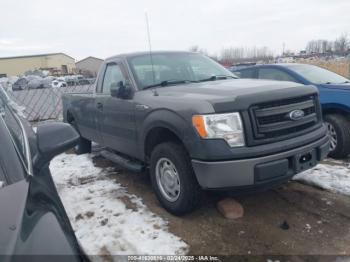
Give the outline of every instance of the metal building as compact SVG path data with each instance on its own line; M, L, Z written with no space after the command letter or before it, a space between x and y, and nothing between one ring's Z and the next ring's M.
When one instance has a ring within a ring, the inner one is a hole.
M76 61L76 65L77 73L81 74L87 77L96 77L98 73L100 67L103 61L104 60L94 57L90 56L88 57L83 59L77 62Z
M74 73L75 69L75 59L70 56L63 53L50 53L48 54L43 54L22 56L6 57L0 57L0 75L12 76L23 75L26 71L39 69L44 70L48 70L53 74L62 75Z

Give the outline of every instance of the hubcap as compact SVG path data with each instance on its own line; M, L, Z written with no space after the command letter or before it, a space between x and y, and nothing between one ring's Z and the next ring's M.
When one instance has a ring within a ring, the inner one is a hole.
M330 150L331 152L334 151L337 145L337 136L336 131L334 127L331 123L327 122L325 122L326 126L327 126L328 134L330 141Z
M180 194L180 181L178 173L176 168L174 164L167 158L162 158L160 159L159 159L156 165L156 181L159 189L162 194L168 201L173 202L177 200Z

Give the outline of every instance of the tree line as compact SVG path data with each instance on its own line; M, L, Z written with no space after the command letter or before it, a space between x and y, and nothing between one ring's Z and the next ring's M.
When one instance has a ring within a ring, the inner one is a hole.
M207 50L198 46L199 45L194 45L189 48L190 51L202 53L206 55L223 64L235 64L245 62L259 62L257 61L269 62L275 58L276 52L267 47L232 47L224 48L217 54L208 54ZM308 54L334 54L345 55L350 52L350 40L347 34L342 34L334 40L326 40L322 39L314 40L310 40L306 45L305 49L299 53ZM287 51L284 55L291 52Z
M343 34L337 38L333 41L321 39L316 40L312 40L307 43L305 50L308 54L317 53L322 53L320 54L327 53L331 53L344 54L350 50L350 42L347 34Z
M238 63L243 62L256 62L261 60L266 61L273 59L273 51L266 47L231 47L222 49L219 55L215 54L216 55L208 54L206 49L201 48L198 46L193 46L188 49L193 52L197 52L202 53L208 56L221 63L226 64Z

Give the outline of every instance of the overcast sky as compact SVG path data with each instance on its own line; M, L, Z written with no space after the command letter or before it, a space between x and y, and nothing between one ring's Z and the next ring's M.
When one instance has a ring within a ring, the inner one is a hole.
M188 50L189 46L197 45L211 53L219 53L222 48L233 46L259 47L266 46L270 48L277 54L281 53L284 41L286 45L286 49L295 50L303 49L309 39L324 39L333 40L342 33L350 33L350 0L143 0L59 0L55 1L45 0L0 0L0 57L8 56L34 54L53 52L64 52L79 60L90 55L103 58L119 53L148 50L148 45L145 18L145 11L149 15L152 45L153 50Z

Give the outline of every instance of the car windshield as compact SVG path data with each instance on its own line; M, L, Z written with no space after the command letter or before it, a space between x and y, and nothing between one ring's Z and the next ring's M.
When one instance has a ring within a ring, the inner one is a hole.
M130 66L141 89L153 86L160 85L164 86L170 84L176 84L190 82L195 82L217 80L232 78L238 78L235 75L225 68L211 59L203 55L195 53L182 53L162 53L146 54L132 57L128 59Z
M289 65L288 67L292 70L304 77L304 78L312 83L317 84L340 84L349 82L349 79L346 78L328 70L312 65Z

